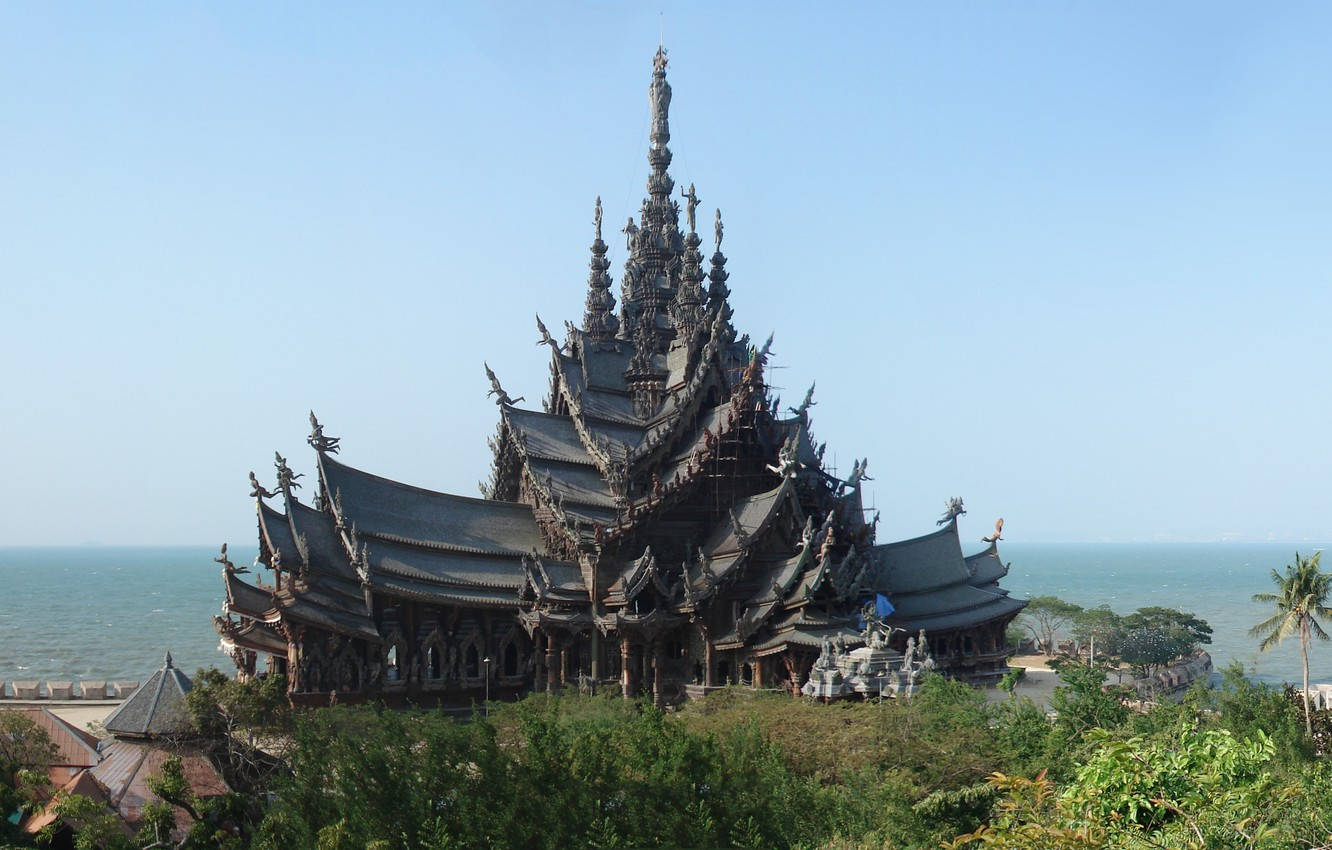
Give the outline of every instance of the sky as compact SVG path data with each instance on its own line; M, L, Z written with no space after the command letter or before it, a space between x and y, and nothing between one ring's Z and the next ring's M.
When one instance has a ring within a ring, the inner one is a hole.
M880 541L928 533L950 496L966 499L965 540L1004 516L1010 541L1327 540L1332 522L1329 377L1332 310L1332 58L1327 4L1122 3L924 4L625 3L403 4L6 4L0 7L0 337L5 379L0 430L0 545L254 543L248 471L272 487L274 450L314 480L307 416L314 409L350 465L429 488L474 496L490 465L485 441L498 420L481 364L488 360L511 395L540 400L548 377L532 314L555 328L582 315L594 198L603 198L616 285L626 254L617 230L645 196L650 61L662 36L670 55L672 176L698 190L703 221L722 209L736 327L760 339L775 331L772 381L790 404L817 380L812 428L841 472L868 456L866 500L881 511Z

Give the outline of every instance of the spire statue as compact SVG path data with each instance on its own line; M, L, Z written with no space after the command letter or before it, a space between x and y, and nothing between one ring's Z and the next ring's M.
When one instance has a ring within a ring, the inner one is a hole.
M691 233L696 233L696 209L699 204L699 200L696 194L694 185L691 181L688 192L682 190L681 195L687 200L686 209L689 231Z
M583 329L595 343L610 343L619 332L620 322L615 313L615 299L611 291L612 280L608 271L610 263L606 256L608 248L602 237L603 210L599 195L594 207L594 241L591 247L592 256L589 262L588 293L585 303ZM624 231L631 246L636 229L631 217Z

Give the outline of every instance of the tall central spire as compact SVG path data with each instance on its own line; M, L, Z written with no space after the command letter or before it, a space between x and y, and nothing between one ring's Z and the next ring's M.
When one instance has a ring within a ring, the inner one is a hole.
M648 182L649 193L656 209L660 210L660 202L670 199L674 184L667 172L673 156L667 145L670 139L669 124L669 110L672 94L671 88L666 79L667 56L664 48L660 46L654 58L654 70L650 87L651 119L650 147L648 157L652 172Z
M674 182L667 172L673 156L670 150L669 111L673 91L666 79L667 53L661 46L653 59L653 71L649 89L651 126L648 159L651 169L647 182L648 196L643 199L638 224L631 219L624 229L629 253L622 279L622 312L621 331L623 338L634 340L636 347L645 347L644 356L665 352L676 333L667 312L678 287L684 241L679 229L679 207L672 197Z

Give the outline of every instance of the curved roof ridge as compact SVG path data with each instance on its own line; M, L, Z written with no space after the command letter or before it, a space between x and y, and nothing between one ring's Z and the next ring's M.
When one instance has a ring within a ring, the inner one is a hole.
M998 556L997 546L997 542L991 542L985 549L970 555L964 555L964 558L968 561L990 555Z
M358 537L379 540L427 549L456 552L484 556L507 557L521 557L529 553L520 550L495 548L491 549L454 544L443 541L431 541L412 538L385 532L371 531L358 531ZM513 503L521 504L525 507L531 508L523 503Z
M885 550L892 547L904 546L951 534L956 534L957 530L955 517L941 528L923 535L876 545L870 548L874 550Z
M507 506L528 507L522 503L466 496L428 488L403 482L373 473L354 467L332 458L324 453L319 453L319 463L330 463L344 470L397 487L421 493L427 495L476 504L484 504L490 506Z

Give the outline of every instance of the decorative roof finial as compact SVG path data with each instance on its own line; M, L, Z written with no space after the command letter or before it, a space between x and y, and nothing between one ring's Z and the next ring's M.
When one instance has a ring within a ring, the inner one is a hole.
M787 408L796 416L804 420L810 407L817 405L817 402L813 401L813 397L816 383L812 383L799 406L795 408Z
M511 398L503 389L494 373L487 364L483 362L486 374L491 384L491 389L487 394L488 397L494 395L497 405L508 406L514 405L519 401L525 400L525 397L520 397L516 400Z
M946 501L946 513L937 521L937 525L944 525L955 520L958 517L966 514L962 497L952 497Z
M595 343L611 342L619 332L620 323L615 314L615 299L611 291L612 282L608 270L610 264L606 256L608 248L601 235L602 213L601 199L597 196L594 215L595 237L591 248L592 256L589 262L588 293L585 303L583 329ZM625 231L631 244L636 229L631 217Z
M260 485L254 472L250 470L249 477L252 489L250 496L253 498L272 498L275 494L267 490L261 485Z
M727 261L721 250L724 230L720 209L718 208L715 215L714 233L715 239L715 251L711 259L711 271L709 272L708 305L709 310L719 310L730 293L725 283L730 274L724 268Z
M559 352L559 345L551 335L537 313L536 320L538 330L542 337L537 341L536 345L547 344L557 355Z
M279 487L289 498L291 489L298 489L302 486L296 480L305 475L300 473L293 473L287 464L286 460L279 452L275 452L275 466L277 473Z
M340 438L325 436L321 425L312 410L309 415L312 431L306 441L318 452L325 453L339 453Z
M169 650L165 652L164 661L164 668L172 668L173 664L172 656Z

